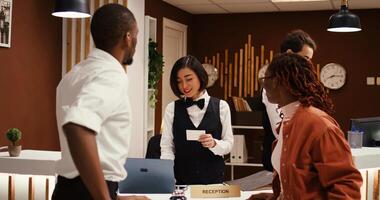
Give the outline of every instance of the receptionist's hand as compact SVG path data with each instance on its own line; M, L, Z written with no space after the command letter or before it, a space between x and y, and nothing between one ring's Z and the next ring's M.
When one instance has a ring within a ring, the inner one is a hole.
M119 196L118 195L117 200L152 200L150 199L149 198L145 196L140 196L133 195L129 196Z
M215 147L216 143L214 139L211 134L202 134L201 136L200 134L199 141L202 145L203 147L207 148L211 148Z
M273 197L273 193L258 193L260 194L255 194L250 196L247 200L271 200Z

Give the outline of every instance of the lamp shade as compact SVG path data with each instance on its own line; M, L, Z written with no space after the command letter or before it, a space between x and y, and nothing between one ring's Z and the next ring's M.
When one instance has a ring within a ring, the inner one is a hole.
M333 32L354 32L361 31L361 25L359 17L349 11L347 5L342 5L340 10L339 12L332 15L329 19L329 25L327 29L328 31Z
M67 18L84 18L92 16L90 14L89 5L87 0L55 0L55 5L54 10L52 14L53 16Z

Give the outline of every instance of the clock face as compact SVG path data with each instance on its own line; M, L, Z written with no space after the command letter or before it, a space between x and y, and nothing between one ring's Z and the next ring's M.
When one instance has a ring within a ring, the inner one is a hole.
M324 86L330 89L338 89L342 87L345 83L346 77L346 71L341 65L334 63L329 63L322 68L320 74L320 79Z
M207 88L212 86L218 78L218 71L213 65L209 64L202 64L208 76L208 82L206 88L207 86Z

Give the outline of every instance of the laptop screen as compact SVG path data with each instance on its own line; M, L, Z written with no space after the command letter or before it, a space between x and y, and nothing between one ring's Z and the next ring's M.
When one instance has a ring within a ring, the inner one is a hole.
M124 166L128 173L127 178L119 183L119 193L172 193L175 188L175 181L173 169L174 164L173 160L154 159L134 158L128 158Z

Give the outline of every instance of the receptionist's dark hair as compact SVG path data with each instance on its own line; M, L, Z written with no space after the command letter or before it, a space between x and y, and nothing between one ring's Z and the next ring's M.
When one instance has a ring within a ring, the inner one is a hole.
M187 68L191 69L195 73L198 78L200 82L200 86L199 90L201 91L205 89L207 85L208 81L208 77L207 73L198 59L193 56L189 55L187 55L177 60L174 65L171 71L170 78L170 85L173 92L177 97L180 97L184 94L179 90L178 83L178 72L180 69Z

